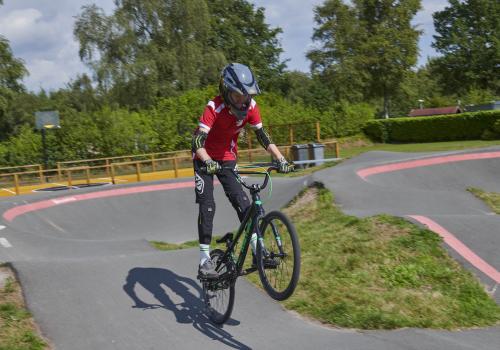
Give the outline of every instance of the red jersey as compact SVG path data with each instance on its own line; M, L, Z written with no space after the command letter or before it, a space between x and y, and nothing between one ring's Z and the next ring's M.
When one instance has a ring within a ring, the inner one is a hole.
M259 109L253 98L246 117L243 121L238 121L225 104L221 96L216 96L213 100L209 101L200 119L198 127L206 128L209 132L205 144L205 148L208 154L212 159L220 161L232 160L236 160L237 156L237 142L239 133L248 122L252 128L257 129L262 128L262 123Z

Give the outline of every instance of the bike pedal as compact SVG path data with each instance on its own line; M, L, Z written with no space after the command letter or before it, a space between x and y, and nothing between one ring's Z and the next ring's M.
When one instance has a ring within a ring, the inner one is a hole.
M240 275L241 276L243 276L254 272L257 271L257 267L252 267L248 268L244 270L243 269Z
M220 277L210 277L204 276L198 273L197 278L201 283L207 282L211 282L215 281Z

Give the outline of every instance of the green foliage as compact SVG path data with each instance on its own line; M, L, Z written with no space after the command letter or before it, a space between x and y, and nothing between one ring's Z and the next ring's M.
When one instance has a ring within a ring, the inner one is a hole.
M354 0L350 6L339 0L329 0L315 8L315 21L318 26L314 31L313 39L321 44L321 48L310 51L307 56L312 62L313 72L320 74L324 82L334 93L337 99L360 102L367 97L382 98L384 114L388 115L390 101L400 89L404 77L416 63L418 51L417 47L419 32L410 22L420 8L420 0L395 1L391 0Z
M221 68L230 61L237 61L250 65L255 71L265 87L282 72L285 65L278 60L281 50L277 36L282 29L271 29L264 21L264 10L244 0L118 0L113 15L107 16L95 5L86 6L77 18L74 33L80 44L80 57L95 72L100 91L108 97L108 102L137 109L151 107L159 97L170 97L189 90L217 83Z
M432 71L439 79L445 93L465 92L472 87L490 90L499 96L500 92L500 76L499 72L500 52L500 20L500 5L499 1L483 0L449 0L449 6L443 10L433 14L435 29L437 33L433 47L444 56L435 58L430 62Z
M423 117L413 118L413 117L379 120L368 122L364 128L364 132L370 137L375 140L385 142L425 142L480 139L486 130L492 130L495 124L500 118L500 111L489 111L485 112L463 113L454 115Z
M10 106L13 102L17 94L24 91L24 87L20 81L28 72L24 66L23 61L14 57L11 49L8 40L0 35L0 140L7 138L12 129L12 122L9 118L8 111Z
M11 137L4 145L7 149L6 156L5 156L7 163L12 165L35 164L41 163L42 159L42 142L40 133L36 133L29 125L21 127L19 135Z

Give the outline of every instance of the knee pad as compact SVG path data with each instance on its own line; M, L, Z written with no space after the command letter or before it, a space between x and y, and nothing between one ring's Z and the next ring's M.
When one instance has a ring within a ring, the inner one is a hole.
M237 212L240 222L244 217L244 215L247 209L250 205L250 203L247 194L243 192L241 193L228 195L228 197L233 207L234 207Z

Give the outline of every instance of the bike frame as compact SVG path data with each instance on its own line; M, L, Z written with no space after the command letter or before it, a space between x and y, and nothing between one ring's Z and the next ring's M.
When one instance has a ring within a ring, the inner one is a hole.
M266 177L263 186L255 184L249 186L243 185L249 189L252 197L252 202L243 219L234 238L228 246L221 260L230 259L236 264L237 276L242 275L243 265L247 255L251 237L253 233L257 233L257 239L260 240L261 236L260 228L258 224L260 220L264 216L265 212L260 197L259 192L266 187L269 179L269 175L266 171L265 175ZM234 256L235 248L244 233L243 241L237 261L234 261L235 257ZM254 175L259 173L253 172L249 172L241 171L234 174L239 178L239 174L248 175L252 174Z

